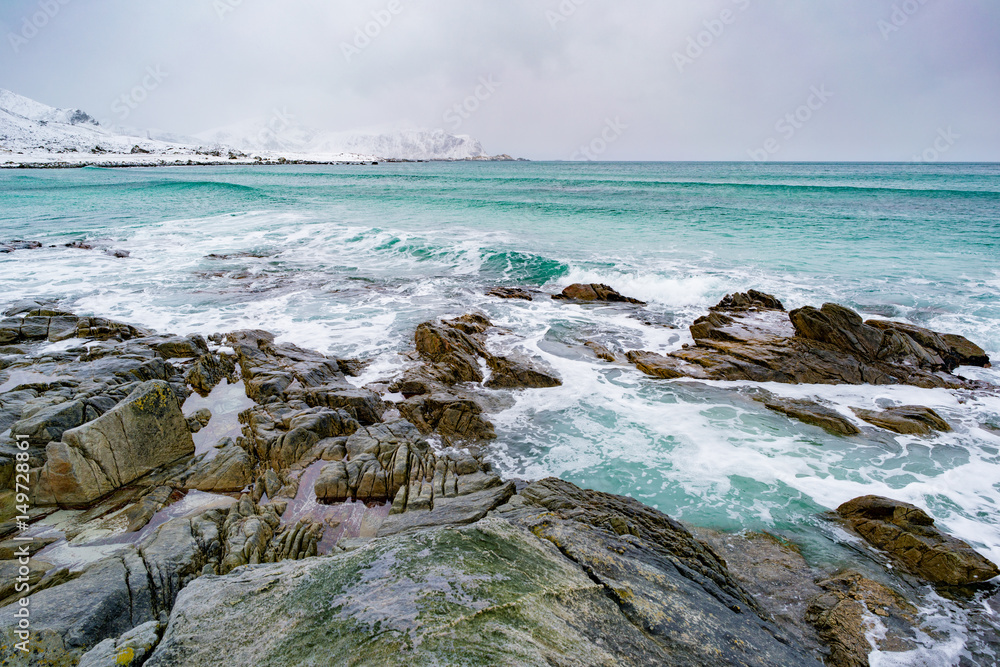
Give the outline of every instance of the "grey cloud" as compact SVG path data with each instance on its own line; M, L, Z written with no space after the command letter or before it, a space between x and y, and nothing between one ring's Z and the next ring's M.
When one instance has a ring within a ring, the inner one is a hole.
M599 138L608 120L618 119L628 127L602 150L600 159L747 159L771 137L781 144L773 160L907 160L933 143L939 130L950 127L960 137L943 157L950 160L999 160L1000 140L995 116L1000 103L1000 5L990 0L843 0L836 2L721 0L694 3L674 0L434 0L397 0L401 9L348 61L343 44L353 45L357 29L387 14L390 0L348 1L183 0L175 2L108 0L40 0L59 9L16 54L9 40L42 5L37 1L12 0L1 6L0 85L49 104L83 108L97 117L115 120L111 104L142 82L148 67L160 67L168 76L129 114L128 124L191 133L287 108L300 122L337 130L405 124L449 129L444 113L474 95L480 77L492 76L501 86L461 122L460 132L475 135L490 152L506 152L535 159L565 159ZM812 86L825 86L834 94L788 137L775 124L807 103Z

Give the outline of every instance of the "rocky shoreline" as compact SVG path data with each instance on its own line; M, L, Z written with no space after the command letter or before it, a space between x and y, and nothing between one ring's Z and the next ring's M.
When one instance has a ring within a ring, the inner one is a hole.
M357 387L364 360L335 358L286 343L259 329L201 336L175 336L61 310L58 303L34 301L11 305L0 322L0 651L5 665L216 665L224 654L228 664L468 664L609 665L616 664L867 665L870 651L909 651L923 628L913 600L927 586L958 604L1000 611L999 569L967 544L940 531L921 508L878 496L855 497L825 518L855 540L858 564L831 572L814 568L788 539L764 533L728 534L687 526L630 498L580 488L560 479L503 480L489 464L491 442L499 437L489 417L507 406L511 391L559 386L563 379L537 359L492 353L490 337L509 334L478 312L417 325L406 370L398 376ZM595 356L659 378L829 384L900 384L989 392L997 388L952 374L959 365L989 366L985 352L963 337L861 316L835 303L787 312L777 298L753 291L728 297L690 327L695 344L666 355L586 343ZM848 438L868 428L920 434L951 427L930 408L904 405L878 412L855 410L857 422L816 401L784 399L759 390L752 397L771 409ZM491 289L491 297L613 303L638 308L643 303L597 284L569 286L558 296L516 287ZM17 650L20 600L30 595L31 652ZM28 503L13 490L25 463L30 471ZM14 589L20 571L31 590Z

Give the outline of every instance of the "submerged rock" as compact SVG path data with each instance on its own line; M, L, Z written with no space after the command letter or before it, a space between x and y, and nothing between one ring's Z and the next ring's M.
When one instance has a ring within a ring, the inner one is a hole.
M1000 574L1000 569L965 542L944 533L934 526L934 520L916 506L882 497L870 495L856 498L837 507L838 514L846 520L856 532L873 545L888 552L915 574L933 583L960 586L984 583Z

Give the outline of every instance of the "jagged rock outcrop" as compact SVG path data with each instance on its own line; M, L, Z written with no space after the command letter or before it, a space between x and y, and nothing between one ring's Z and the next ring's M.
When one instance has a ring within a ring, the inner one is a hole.
M561 293L551 298L561 300L596 301L626 303L645 305L643 301L630 297L624 296L609 286L602 284L585 284L575 283L563 289Z
M228 355L204 354L198 358L185 375L185 380L196 392L205 397L224 379L229 379L233 377L237 365Z
M378 529L379 536L411 531L441 525L460 525L476 521L507 500L515 492L513 483L504 484L479 457L465 450L433 451L418 429L406 420L400 419L385 424L363 427L346 439L343 456L323 467L314 486L318 501L329 503L351 500L380 503L392 500L391 512Z
M48 309L29 310L23 317L15 316L0 320L0 344L47 340L51 342L56 342L75 337L99 340L117 339L124 340L146 336L151 332L134 326L96 317L79 317L71 313Z
M340 360L292 345L274 343L274 335L264 331L250 330L227 334L226 339L235 351L248 396L259 404L284 401L302 397L304 393L322 387L346 390L354 388L346 380L341 368L342 362L350 367L348 360Z
M280 518L274 505L261 506L254 503L248 495L243 495L238 503L233 505L230 509L221 531L225 554L219 567L219 572L224 574L241 565L267 562L268 549L280 523Z
M361 428L349 436L345 444L345 458L324 465L315 485L317 499L326 503L338 502L350 499L368 502L383 502L395 498L398 491L412 479L423 477L430 446L417 429L408 421L400 419L395 421Z
M947 432L952 430L949 424L933 409L922 406L899 406L879 411L852 408L853 412L860 418L865 421L881 428L903 434L929 435L933 431Z
M981 584L1000 574L1000 569L965 542L944 533L934 526L934 520L919 508L913 505L878 496L869 495L856 498L839 506L836 511L860 535L871 544L888 552L915 574L933 583L955 586Z
M342 410L361 424L374 424L380 422L387 407L379 395L369 390L361 389L322 386L305 391L302 396L303 400L311 407L324 407Z
M250 453L252 459L278 470L286 469L307 455L317 443L327 438L350 435L361 426L345 410L333 410L326 408L307 408L303 403L298 407L282 402L273 401L265 405L258 405L243 412L238 416L243 426L243 433L238 444Z
M717 305L709 309L713 311L717 310L733 312L752 310L772 310L785 311L784 307L780 300L771 295L750 288L747 292L743 293L738 292L726 295Z
M985 354L969 341L957 335L944 335L914 326L898 327L875 320L865 321L854 311L836 304L826 304L821 308L804 307L788 312L764 305L781 303L769 295L758 295L755 299L727 297L707 315L695 321L690 329L696 344L664 355L646 351L628 352L628 359L645 373L657 377L795 383L845 384L910 384L923 387L969 387L978 385L950 373L960 363L989 364Z
M561 386L561 381L554 373L532 360L518 354L502 356L489 353L486 344L486 333L493 324L483 315L472 313L454 319L421 323L414 334L417 354L422 363L410 369L390 386L390 390L402 393L406 399L395 407L424 434L437 433L446 442L474 441L495 438L493 425L483 415L482 405L475 394L462 387L460 383L476 383L491 389L516 389ZM484 366L489 369L489 377L484 376Z
M125 400L97 419L63 433L61 442L51 442L46 448L47 460L38 477L37 504L85 505L161 466L193 453L194 445L188 425L178 405L178 399L169 385L162 381L151 381L139 385Z

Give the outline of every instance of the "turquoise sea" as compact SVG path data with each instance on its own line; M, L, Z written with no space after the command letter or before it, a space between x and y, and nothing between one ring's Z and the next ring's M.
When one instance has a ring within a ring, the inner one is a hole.
M0 241L22 238L57 246L0 255L0 305L25 297L59 297L76 313L106 316L176 333L266 328L303 347L372 360L361 383L390 377L403 367L417 322L478 309L514 333L494 340L498 349L517 348L546 360L565 380L561 388L516 392L495 416L494 464L508 476L532 478L555 474L580 485L635 497L689 523L729 530L771 530L800 543L808 560L831 568L857 558L846 534L822 515L845 500L871 492L924 506L940 525L1000 563L1000 395L905 387L767 386L783 396L817 397L840 409L914 403L934 407L955 430L925 438L880 432L845 439L767 411L745 395L751 384L654 380L625 365L600 363L581 346L588 339L621 349L671 350L690 340L686 326L728 292L753 288L776 294L788 308L834 301L873 315L963 334L1000 360L1000 164L538 163L386 163L377 166L213 167L0 171ZM975 620L929 590L924 620L939 633L925 637L908 664L958 664L961 655L983 654L982 633L997 629L984 610ZM507 302L483 296L491 286L531 286L555 293L571 282L601 282L648 302L647 308L565 304L546 298ZM1000 384L998 369L961 369L964 374ZM73 240L87 240L96 250L65 248ZM128 250L129 258L110 257L102 248Z

